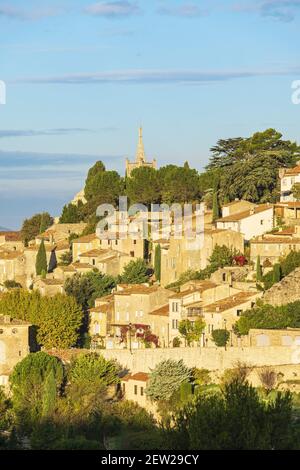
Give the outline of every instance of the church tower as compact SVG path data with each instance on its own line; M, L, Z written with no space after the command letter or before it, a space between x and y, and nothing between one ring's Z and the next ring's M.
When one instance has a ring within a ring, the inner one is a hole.
M145 152L143 140L143 132L142 127L139 128L138 143L136 155L136 159L135 162L130 162L129 159L126 159L126 176L130 176L132 171L137 168L144 167L150 167L156 169L157 169L157 163L156 159L153 159L152 162L147 162L145 154Z

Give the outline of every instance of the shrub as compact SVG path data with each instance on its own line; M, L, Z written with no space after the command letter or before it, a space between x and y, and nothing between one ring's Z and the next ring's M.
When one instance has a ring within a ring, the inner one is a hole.
M227 330L223 329L217 329L212 332L212 338L216 345L216 346L220 347L224 347L226 346L228 342L230 337L230 333Z

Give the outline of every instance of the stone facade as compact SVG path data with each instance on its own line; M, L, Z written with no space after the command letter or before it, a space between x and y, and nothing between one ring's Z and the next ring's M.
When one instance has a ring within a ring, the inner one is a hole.
M18 362L25 358L30 351L29 334L29 329L31 325L29 323L18 320L13 320L9 317L5 316L0 316L0 386L6 387L8 384L8 378L14 367Z
M261 204L241 212L237 212L217 220L216 225L218 229L229 229L243 234L245 240L248 241L255 236L261 235L268 232L274 228L274 207L270 204Z
M157 241L153 243L155 250L155 245L159 243L161 246L161 282L162 286L166 286L174 282L185 272L189 270L198 270L205 269L216 245L222 246L223 245L236 250L242 253L244 252L244 240L242 234L229 230L205 230L202 236L198 239L193 239L189 240L184 238L178 240L173 237L166 241Z

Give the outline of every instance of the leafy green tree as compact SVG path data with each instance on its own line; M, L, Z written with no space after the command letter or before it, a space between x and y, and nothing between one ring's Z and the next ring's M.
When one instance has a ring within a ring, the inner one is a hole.
M261 281L263 276L261 262L259 254L257 257L256 266L256 279L259 283Z
M63 294L56 294L54 297L42 297L40 317L38 327L37 338L38 342L48 349L53 348L57 348L66 349L76 345L79 335L80 328L83 321L83 314L81 309L74 298Z
M259 132L248 138L240 138L224 140L219 141L216 146L212 148L212 156L207 169L223 169L222 175L220 179L220 193L222 199L234 200L235 198L244 199L255 202L275 202L278 196L278 183L279 179L278 172L279 168L293 166L299 158L299 149L298 144L282 140L282 134L273 129L268 129L263 132Z
M70 250L71 251L67 251L60 256L59 266L69 266L72 262L73 260L72 255L72 251Z
M96 353L83 353L78 356L72 362L68 373L68 377L71 383L81 385L89 386L94 383L108 386L119 383L120 379L119 378L120 367L115 360L107 360L102 356Z
M276 307L266 304L259 305L252 309L243 312L241 316L234 326L235 332L240 335L247 335L250 329L277 329L296 328L300 327L300 302L298 301L292 303Z
M38 276L42 274L43 270L45 272L47 272L47 258L45 246L44 241L43 239L40 244L36 259L36 273Z
M84 206L84 210L88 209L90 204L90 209L88 215L91 215L96 212L97 206L103 203L112 204L116 206L118 202L119 197L124 193L124 181L116 171L100 171L93 175L87 178L85 189L85 195L88 201L88 205Z
M4 293L0 300L0 314L5 315L9 315L10 317L30 322L37 327L37 338L40 345L49 348L67 348L73 346L77 343L79 336L79 330L83 320L83 314L81 309L77 304L74 298L62 294L58 294L53 297L42 296L38 291L29 292L23 289L14 289Z
M77 274L66 280L64 288L67 294L74 297L79 305L81 305L84 310L94 306L95 299L109 294L116 285L116 279L111 276L103 274L97 271L93 271L83 275Z
M46 211L45 213L35 215L29 219L25 219L22 226L21 231L21 235L22 239L26 245L38 235L41 233L41 228L44 232L48 228L53 224L53 218Z
M59 221L61 223L67 224L78 223L83 220L82 219L82 214L80 210L80 207L74 204L70 203L70 204L64 206L63 209L62 214Z
M283 394L279 392L274 402L267 402L260 399L255 389L246 382L235 381L225 386L223 393L214 393L208 394L200 393L193 402L189 402L184 408L175 412L174 423L167 433L168 438L165 447L177 450L189 449L198 450L256 450L287 449L293 447L292 408L292 398L289 392ZM279 422L284 424L283 429L278 427Z
M292 193L294 198L298 201L300 200L300 183L295 183L292 188Z
M175 392L179 390L182 383L190 380L191 376L191 370L185 366L182 360L176 361L169 359L160 362L152 371L149 378L146 389L146 394L150 399L154 401L169 400Z
M148 167L141 167L133 170L130 176L126 181L126 193L132 205L136 203L143 204L149 206L152 204L159 203L161 196L161 189L159 175L158 171L152 168Z
M159 170L159 174L161 182L161 186L162 202L168 204L179 203L181 204L195 201L200 197L199 176L197 171L188 167L189 166L180 167L173 165L168 165Z
M217 347L224 347L226 346L228 342L230 337L230 333L225 329L215 329L212 333L212 338L215 343Z
M161 247L158 243L155 249L154 267L155 277L158 282L159 281L161 280Z
M195 322L191 322L191 321L187 319L179 322L179 324L178 328L179 332L183 337L186 341L189 346L194 342L199 342L200 340L205 327L205 322L200 319L196 320Z
M17 416L19 425L26 428L28 425L32 425L39 421L46 411L47 407L45 403L49 402L49 393L50 388L49 377L53 374L55 385L55 397L51 397L52 403L51 411L53 408L53 403L58 397L60 388L63 381L63 367L61 363L58 359L43 352L30 354L24 359L16 365L10 377L10 383L12 395L12 401L15 412Z
M145 283L149 281L148 268L146 262L142 259L136 259L138 260L133 260L124 267L124 270L122 275L121 278L122 283L131 284L140 284Z
M226 266L232 266L233 260L235 255L238 255L233 250L224 245L220 246L216 245L210 258L209 261L212 272L218 270L216 269L222 268Z

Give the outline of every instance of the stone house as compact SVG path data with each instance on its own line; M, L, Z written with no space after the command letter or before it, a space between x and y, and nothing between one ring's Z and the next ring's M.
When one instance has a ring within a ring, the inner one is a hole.
M4 285L5 281L13 280L25 286L26 286L26 260L24 254L20 251L0 250L0 285Z
M256 263L257 257L260 256L261 263L269 262L273 265L278 262L281 258L285 257L292 251L300 251L300 227L296 226L270 234L254 238L250 242L250 258L253 263Z
M34 281L33 285L33 289L38 291L44 296L53 296L59 293L63 294L64 292L64 283L60 280L56 279L52 279L46 278L47 279L38 278Z
M38 235L35 239L35 244L39 245L43 239L46 245L48 243L52 245L62 241L68 241L69 237L73 234L77 235L81 235L85 228L86 228L87 224L83 222L72 224L64 224L58 223L51 226L43 233Z
M106 347L110 349L115 348L124 348L129 340L133 349L141 347L142 343L141 339L146 330L154 334L150 327L156 327L153 323L153 316L151 313L157 308L167 303L172 292L159 286L139 285L118 285L113 294L114 298L112 324L111 324L109 337L106 340ZM160 343L166 340L167 330L164 338L158 338ZM128 337L124 338L124 328Z
M20 232L0 232L0 249L2 249L8 251L22 251L24 248L24 244L22 241Z
M216 229L212 230L205 230L201 236L195 239L185 239L187 238L177 239L171 236L170 240L159 240L153 243L153 248L154 252L157 244L161 244L161 285L166 286L178 280L181 274L190 270L197 270L205 269L209 263L209 259L211 256L215 247L224 245L237 251L243 253L244 251L244 242L242 234L231 230L223 230Z
M91 308L89 314L89 332L91 337L94 344L95 345L99 344L104 345L106 337L110 334L111 330L111 325L113 321L114 315L114 295L112 294L95 300L95 307Z
M240 200L236 200L231 202L223 205L221 211L222 209L222 218L233 215L234 214L246 211L254 208L255 204L245 200Z
M9 376L16 364L27 356L30 351L29 331L31 324L20 320L14 320L7 316L0 316L0 386L7 387Z
M107 249L93 249L92 251L85 252L80 255L80 263L88 264L97 269L102 273L108 275L116 276L121 275L123 271L125 266L131 261L131 257L125 253L120 252Z
M241 291L225 284L218 285L209 280L199 281L188 289L179 292L173 295L169 299L169 333L170 345L172 345L175 338L179 337L179 323L183 320L187 319L193 322L199 319L203 319L204 307L223 299L237 294ZM202 343L204 346L204 336L203 334Z
M257 299L262 297L262 292L258 292L256 293L244 291L245 292L239 292L207 305L203 307L203 319L206 323L205 332L205 336L209 339L213 331L217 329L227 329L232 333L232 328L243 312L254 307Z
M292 191L293 185L300 182L300 166L298 163L297 166L293 168L282 168L279 170L279 174L281 190L280 201L283 202L291 202L296 200L293 196Z
M244 211L235 213L221 218L216 221L216 225L218 229L226 229L241 233L244 237L245 241L251 240L254 236L258 236L266 233L272 230L274 226L274 206L270 204L261 204Z
M155 406L146 395L145 392L149 378L148 374L143 372L139 372L134 374L129 374L121 378L121 389L122 395L124 399L132 401L136 403L140 406L144 408L149 412L155 413Z

